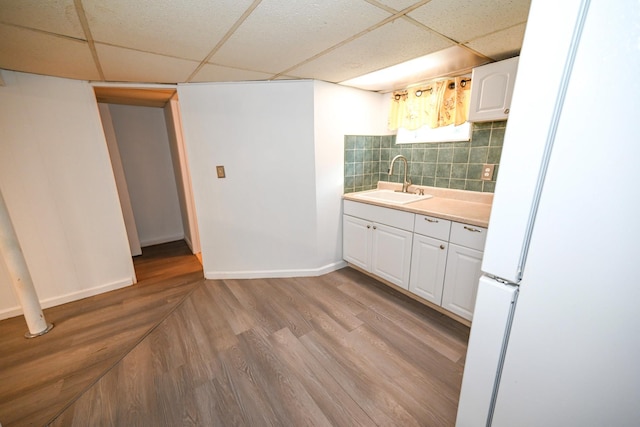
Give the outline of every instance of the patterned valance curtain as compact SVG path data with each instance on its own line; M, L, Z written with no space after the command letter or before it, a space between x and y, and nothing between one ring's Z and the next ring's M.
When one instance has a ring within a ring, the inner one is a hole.
M414 130L426 125L432 128L447 126L451 124L459 125L467 121L469 106L471 79L462 77L458 77L454 79L436 81L422 86L400 91L393 92L388 123L389 130L395 130L401 127L410 130Z

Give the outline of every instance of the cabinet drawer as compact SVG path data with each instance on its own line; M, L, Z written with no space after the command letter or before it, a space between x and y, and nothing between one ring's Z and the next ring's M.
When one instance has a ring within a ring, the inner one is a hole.
M461 223L453 222L451 226L450 242L456 244L481 251L484 251L487 229L485 228Z
M344 200L344 214L354 216L363 219L395 227L408 231L413 231L414 221L415 214L399 210L361 203L348 200Z
M435 217L416 214L415 219L414 232L423 235L446 241L449 240L451 221Z

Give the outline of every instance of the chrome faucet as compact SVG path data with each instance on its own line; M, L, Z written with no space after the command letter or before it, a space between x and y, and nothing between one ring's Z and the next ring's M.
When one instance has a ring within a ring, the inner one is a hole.
M411 184L411 181L407 179L408 167L408 163L406 157L402 155L397 155L392 159L389 170L388 174L390 177L393 173L393 171L394 163L399 159L403 160L404 164L404 175L403 179L402 192L406 193L407 191L408 193L408 188Z

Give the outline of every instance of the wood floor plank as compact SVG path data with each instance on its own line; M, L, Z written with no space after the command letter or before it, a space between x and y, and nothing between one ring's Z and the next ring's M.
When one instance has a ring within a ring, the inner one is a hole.
M395 397L379 389L375 377L375 372L368 372L346 360L341 356L333 351L334 345L323 340L321 336L314 331L300 339L309 352L313 354L340 385L357 403L368 415L377 426L420 426L419 421L414 419L402 406Z
M255 323L254 319L246 313L246 303L240 299L247 294L242 293L234 292L230 285L238 283L234 281L211 283L205 289L217 303L217 307L231 327L232 331L237 335L252 328ZM236 289L241 289L243 286L236 286Z
M385 413L393 414L395 421L407 425L419 425L418 421L403 407L403 389L389 388L389 378L381 377L379 368L365 352L369 350L352 345L354 331L347 331L342 328L328 316L324 316L316 320L318 327L311 333L301 338L301 341L311 349L310 344L316 351L323 349L318 354L322 356L325 362L330 362L327 368L331 368L335 379L341 381L342 386L355 387L360 392L355 394L360 405L366 408L368 414L374 409L382 408ZM385 419L379 413L377 417L371 416L377 422ZM345 383L344 379L352 379Z
M220 382L232 392L243 419L247 426L279 426L281 423L274 408L269 404L265 391L260 388L254 373L247 361L239 345L221 352L220 357L225 375L220 378Z
M267 286L258 287L257 294L263 301L267 301L274 315L280 319L280 323L291 331L294 335L299 336L311 331L312 327L308 320L309 311L308 304L303 301L302 296L295 292L287 292L287 281L280 279L266 279Z
M240 347L245 353L249 369L253 371L253 376L259 388L263 389L271 407L273 407L281 425L302 426L330 426L331 424L304 387L295 376L289 374L288 369L280 360L262 331L255 329L242 333Z
M293 283L289 287L291 293L294 289L307 305L310 318L320 313L327 313L338 323L348 330L353 330L362 324L361 320L357 318L357 314L365 311L365 307L339 290L330 281L326 280L326 276L322 276L318 278L302 278L292 279Z
M156 425L165 425L186 426L199 424L199 417L195 401L190 375L184 370L184 366L180 366L167 372L161 373L155 373L153 384L155 389L155 397L157 404L157 417L159 421Z
M136 290L142 307L156 313L170 311L140 337L137 343L107 368L100 364L102 354L109 353L116 342L129 340L123 320L115 319L100 331L101 322L90 317L93 312L80 309L66 315L69 326L86 316L90 329L77 327L77 336L60 340L72 349L72 354L88 363L78 372L68 371L63 377L50 376L45 383L31 390L23 399L9 394L11 411L0 398L0 421L5 426L21 425L84 426L284 426L454 426L468 329L349 268L315 278L230 280L203 280L191 285L181 283L184 277L174 280L180 290L161 293L160 302L152 297L157 283L171 287L171 278L156 276L149 261L145 274L155 282L149 288ZM110 295L92 304L98 317L105 320L135 306L137 295L127 294L125 298ZM13 360L11 369L0 368L0 375L13 380L42 357L38 355L50 347L23 349L27 359L22 366L17 356L0 354L0 359ZM132 311L133 337L145 324L144 316ZM68 392L64 406L46 398L47 393L60 396ZM159 248L153 255L156 263L172 253ZM58 405L55 420L45 405ZM15 416L26 411L36 413L36 417ZM13 349L22 344L13 338ZM4 414L15 414L7 423ZM101 340L107 345L104 349L98 346ZM97 338L88 332L94 327ZM0 382L0 393L7 393ZM173 308L168 301L177 301Z
M117 423L121 425L134 426L138 425L161 425L160 417L162 413L154 391L150 385L155 385L151 348L149 340L144 340L127 355L115 368L119 379L118 384L119 393L117 397ZM145 420L144 424L140 421Z
M68 406L109 370L128 352L183 299L195 288L203 278L202 267L196 257L188 254L188 248L184 242L176 242L169 252L178 251L180 255L170 262L162 258L146 259L144 255L133 260L137 270L142 261L151 270L171 263L170 277L162 274L154 276L151 280L145 281L144 274L138 276L138 284L44 310L45 317L56 326L48 334L28 341L23 338L26 327L23 316L0 321L0 337L4 345L0 348L0 421L4 427L15 425L45 425Z
M181 336L179 342L183 343L182 347L187 360L181 367L185 370L185 374L188 375L190 386L196 386L204 382L208 382L220 375L221 371L220 363L216 356L217 352L217 348L211 341L206 331L207 327L201 323L200 318L193 315L196 311L195 306L197 302L197 296L194 294L193 298L189 298L175 313L176 317L180 320L180 332Z
M462 366L458 363L443 355L441 349L436 350L430 335L426 333L419 337L396 326L385 318L373 312L369 311L359 315L363 320L367 328L372 331L374 335L385 342L388 349L393 352L389 357L402 359L412 362L431 376L441 382L443 387L455 386L458 393L462 377Z
M216 299L215 295L211 290L212 288L226 286L222 283L217 281L207 281L204 286L195 291L192 300L194 312L205 329L209 344L217 351L221 351L237 345L238 341L236 336L229 321L225 315L230 312L221 308L226 306L225 299L220 300ZM247 324L252 324L253 321L245 315L244 310L238 312L238 316L242 316ZM237 330L244 330L247 328L243 326Z
M202 421L201 425L222 426L241 426L248 425L243 419L240 410L234 397L230 392L228 388L221 385L216 377L208 383L204 383L198 386L194 390L194 402L198 411L199 416Z
M451 419L455 418L459 393L459 388L442 382L436 377L420 370L413 360L408 360L398 357L398 353L391 350L389 346L366 327L361 327L350 334L349 348L358 353L361 363L365 361L372 369L376 369L377 374L385 384L385 388L395 396L402 396L401 401L403 406L412 417L429 426L448 426Z
M265 283L260 279L241 280L229 279L225 279L224 284L238 300L242 306L243 311L250 312L253 320L252 326L257 324L262 328L271 332L281 329L281 322L273 316L273 313L268 306L264 305L258 296L253 290Z
M275 350L281 359L285 361L293 374L304 386L334 426L370 426L374 422L357 403L340 385L298 339L286 327L272 335Z
M418 331L417 335L426 327L430 332L430 339L434 348L453 361L458 361L466 352L466 344L468 340L468 328L441 314L436 312L413 301L409 301L408 297L401 294L389 295L388 291L379 288L377 284L373 286L366 286L366 281L363 285L356 282L349 282L340 286L340 290L360 301L373 311L392 321L406 331Z

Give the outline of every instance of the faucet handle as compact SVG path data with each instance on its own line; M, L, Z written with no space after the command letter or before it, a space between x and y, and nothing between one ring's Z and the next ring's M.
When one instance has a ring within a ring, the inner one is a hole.
M402 188L402 192L407 193L409 192L409 187L411 186L411 182L410 179L406 179L406 177L403 181Z

